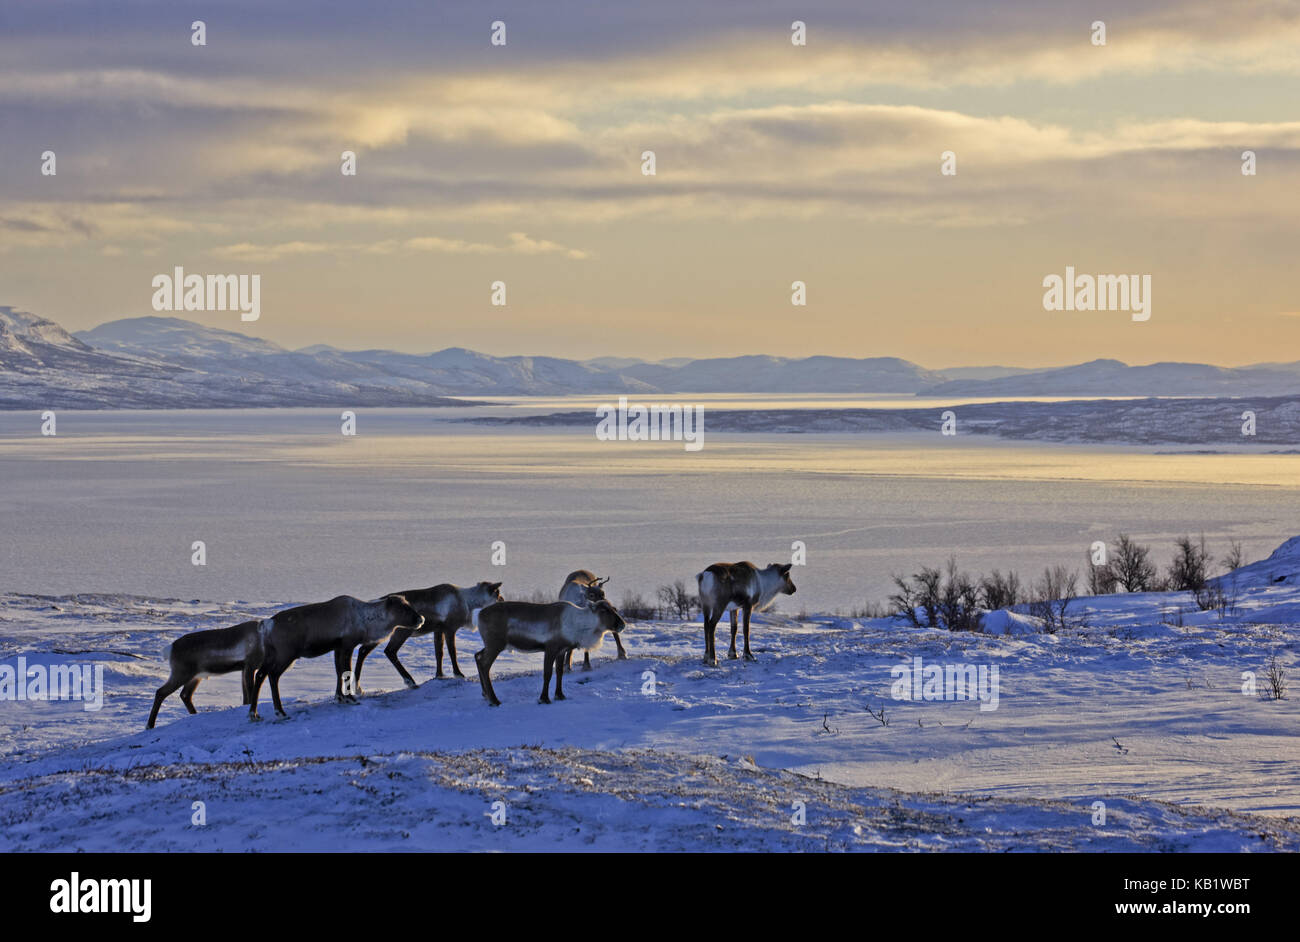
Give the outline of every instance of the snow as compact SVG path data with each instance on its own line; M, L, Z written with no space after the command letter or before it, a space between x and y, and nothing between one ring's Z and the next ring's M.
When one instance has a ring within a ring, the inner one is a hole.
M194 696L199 715L187 716L175 695L164 704L156 730L142 729L155 691L167 674L164 647L185 631L233 624L283 607L118 596L0 596L0 664L26 658L104 665L106 689L102 711L67 703L6 702L0 709L0 849L443 850L1300 850L1300 723L1292 702L1242 693L1243 672L1261 673L1272 655L1295 677L1300 636L1300 586L1253 575L1296 575L1300 540L1291 540L1260 570L1244 566L1235 613L1197 612L1188 593L1117 595L1079 600L1087 626L1047 636L1015 613L989 613L996 635L911 629L886 619L762 616L754 620L755 663L726 660L716 669L703 666L700 623L632 622L622 636L630 659L594 658L594 670L569 675L566 701L539 706L539 656L507 651L493 670L501 708L487 707L473 678L474 631L462 630L459 651L471 680L433 680L433 640L414 639L401 654L421 686L408 691L383 657L367 660L360 706L335 704L331 658L300 661L281 679L289 720L247 721L236 674L205 680ZM971 701L897 700L891 696L891 669L919 657L927 663L997 666L1001 693L996 711ZM207 824L190 824L195 801L205 803ZM1093 824L1095 802L1105 803L1106 824ZM506 824L491 821L496 801L504 802ZM794 823L801 801L807 823Z

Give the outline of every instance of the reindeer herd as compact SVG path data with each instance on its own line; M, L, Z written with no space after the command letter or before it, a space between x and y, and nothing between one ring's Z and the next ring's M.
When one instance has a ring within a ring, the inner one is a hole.
M543 686L538 703L549 704L551 676L555 675L555 700L565 700L561 682L576 649L584 650L584 669L591 670L590 653L600 647L607 632L614 635L619 660L628 658L620 637L627 624L602 591L605 582L586 569L568 575L554 603L506 601L500 591L502 583L481 582L468 588L447 584L390 594L369 603L347 596L286 609L265 619L184 635L166 649L171 675L157 691L146 727L152 729L163 701L177 690L189 714L197 713L191 699L202 677L242 671L243 702L249 706L249 720L258 720L257 704L263 682L269 680L275 713L284 718L278 679L296 660L333 653L336 676L336 701L358 704L363 661L374 648L387 641L383 651L408 687L418 686L396 655L410 637L435 634L436 677L442 679L444 643L454 676L464 678L456 658L455 631L473 625L484 643L474 657L483 697L493 706L501 705L491 684L491 665L506 647L543 653ZM779 594L794 594L789 564L772 564L761 570L749 562L712 564L696 576L705 632L705 664L718 666L713 636L723 613L730 613L731 635L730 658L737 658L738 613L743 615L744 659L755 660L750 648L750 613L767 609Z

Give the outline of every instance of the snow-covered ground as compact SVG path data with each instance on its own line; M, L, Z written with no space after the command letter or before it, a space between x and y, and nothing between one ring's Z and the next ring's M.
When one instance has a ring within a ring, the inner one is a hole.
M106 687L102 710L86 711L80 703L0 702L0 846L7 850L751 849L1300 850L1300 723L1294 699L1271 700L1243 691L1243 673L1254 672L1259 691L1271 656L1295 679L1300 673L1300 542L1300 537L1235 576L1240 595L1235 613L1198 612L1187 593L1107 596L1077 603L1089 627L1047 636L1025 618L988 617L1009 635L913 630L886 621L820 616L760 619L754 633L755 663L725 660L718 669L703 666L700 623L632 623L624 635L631 659L614 662L611 644L594 657L594 670L571 675L567 701L539 706L540 656L507 653L493 670L502 708L488 708L472 678L476 634L461 632L461 663L471 680L432 680L433 640L413 639L401 655L422 686L408 691L379 651L366 663L361 706L335 704L330 658L297 662L281 682L291 719L248 723L234 675L204 681L194 698L201 713L190 717L173 695L152 732L142 729L155 689L167 673L161 650L183 631L230 624L272 609L103 595L54 598L12 594L0 598L0 663L102 663ZM998 668L998 702L895 700L896 667L922 663ZM193 802L204 802L206 824L192 825Z

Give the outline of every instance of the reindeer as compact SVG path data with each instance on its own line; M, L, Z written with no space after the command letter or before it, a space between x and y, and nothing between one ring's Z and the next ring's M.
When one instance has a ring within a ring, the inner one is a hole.
M761 571L747 560L733 564L721 563L713 564L697 575L700 605L703 613L706 648L704 662L711 666L719 666L715 649L715 628L723 613L729 611L731 623L731 643L728 658L736 659L737 611L742 611L744 618L744 658L750 661L756 660L750 650L750 619L752 610L762 611L769 607L778 594L795 594L796 588L789 576L791 564L771 564Z
M588 570L578 570L568 574L559 594L559 600L570 602L581 607L589 607L596 602L606 599L602 586L610 581L608 577L601 579ZM627 659L627 655L617 632L614 637L618 651L617 659ZM590 656L589 652L584 651L583 670L591 670ZM572 650L566 656L565 669L571 671Z
M262 663L263 653L258 620L251 620L232 627L198 631L184 635L166 649L171 671L167 680L158 690L147 723L146 729L153 729L162 703L176 688L181 688L180 699L190 714L198 713L191 700L194 692L203 677L242 670L242 703L246 705L250 700L255 671Z
M585 608L563 600L552 603L500 602L484 609L477 615L476 624L485 646L475 656L483 696L494 706L500 706L490 681L490 668L507 644L521 651L544 651L544 681L539 703L550 704L548 692L553 667L556 673L555 698L563 701L562 682L566 654L578 647L588 650L598 649L607 631L620 632L625 626L624 620L607 600L602 599Z
M445 641L454 675L462 679L466 678L458 666L455 644L456 629L472 624L474 613L487 606L504 600L499 590L502 583L481 582L474 586L463 588L450 584L441 584L425 589L419 589L398 593L424 617L423 627L418 629L398 628L393 632L384 652L403 679L407 687L414 688L417 684L396 656L397 652L412 635L423 635L434 631L437 661L436 678L443 678L443 646ZM358 651L353 679L360 694L359 680L364 659L379 642L363 644Z
M278 687L279 676L299 657L314 658L333 651L336 671L336 702L359 704L350 676L345 690L345 676L349 675L352 649L364 644L374 646L399 628L419 629L424 623L424 618L400 595L390 595L368 603L349 596L339 596L329 601L300 606L282 611L261 622L259 629L263 650L263 661L256 674L250 696L249 720L258 720L257 702L262 682L269 677L275 713L285 718Z

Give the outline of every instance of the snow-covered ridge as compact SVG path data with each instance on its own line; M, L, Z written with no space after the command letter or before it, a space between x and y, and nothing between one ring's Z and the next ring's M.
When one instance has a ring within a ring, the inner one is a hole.
M105 667L105 705L96 713L65 703L4 703L0 709L0 845L8 849L472 849L685 849L711 846L751 849L1035 849L1227 850L1300 849L1300 722L1292 703L1243 692L1243 677L1276 660L1294 679L1300 669L1300 537L1237 573L1240 592L1233 612L1198 611L1188 593L1151 593L1080 599L1088 627L1059 633L974 634L910 628L885 618L762 616L752 635L758 660L703 667L700 623L633 622L623 634L630 660L596 657L593 670L571 675L565 702L539 706L540 659L514 651L503 656L493 678L504 706L490 709L473 681L433 680L433 643L410 642L402 655L422 686L410 691L382 658L366 663L361 706L335 704L330 658L297 662L281 681L290 720L248 723L236 675L206 679L195 694L197 717L169 700L152 732L142 729L155 689L168 673L161 652L181 633L266 615L276 607L117 596L0 596L0 662L95 663ZM1001 694L993 711L972 700L897 699L896 670L922 663L998 668ZM198 830L188 827L190 801L219 794L231 814ZM506 801L514 831L486 823L496 800ZM69 790L91 783L99 800L68 803ZM1091 823L1095 801L1107 804L1109 825ZM806 803L807 826L790 822L795 801ZM460 649L470 655L478 639L465 630ZM177 819L158 814L184 797ZM1267 563L1268 581L1247 578Z
M598 357L583 361L543 356L494 356L456 347L430 353L384 350L347 351L321 344L290 350L257 337L180 318L150 316L117 320L71 335L49 319L0 306L0 408L72 407L90 408L280 406L348 403L379 406L442 405L449 396L601 395L670 393L918 395L968 397L1083 396L1300 396L1300 364L1263 364L1235 369L1174 363L1133 366L1106 359L1059 369L1032 370L1001 367L971 367L938 372L895 357L784 357L756 354L700 359L674 358L652 363L628 357Z

